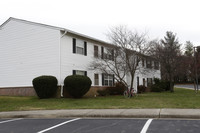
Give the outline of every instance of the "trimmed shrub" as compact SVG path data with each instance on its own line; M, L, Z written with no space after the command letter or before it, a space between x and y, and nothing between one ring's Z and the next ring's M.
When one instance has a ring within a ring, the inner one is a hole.
M164 89L165 91L169 91L170 89L170 82L168 81L161 81L160 83L160 87Z
M125 91L126 87L122 82L117 82L115 85L115 87L108 87L106 88L109 92L110 95L123 95L124 91Z
M70 95L75 98L80 98L88 92L91 86L91 82L92 83L89 77L80 75L70 75L72 76L67 76L64 81L64 87L65 85L64 89L65 88L69 94Z
M56 93L58 88L57 85L58 81L57 81L56 77L52 76L41 76L34 78L32 82L34 88L38 97L41 99L45 98L49 98L53 97Z
M156 78L154 80L154 85L151 86L151 91L153 92L157 92L166 91L170 90L170 82L161 80Z
M110 94L109 90L105 89L101 90L97 90L97 92L99 95L100 96L105 96L110 95Z
M158 84L162 81L160 79L156 78L154 78L154 84Z
M163 90L160 86L159 84L155 84L153 85L152 85L150 89L151 89L152 92L162 92Z
M139 85L137 89L138 93L142 93L146 91L147 87L143 86L145 85L140 85L140 87Z

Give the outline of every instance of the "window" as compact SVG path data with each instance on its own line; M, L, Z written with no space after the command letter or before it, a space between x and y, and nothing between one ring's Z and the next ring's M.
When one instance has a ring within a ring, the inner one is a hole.
M154 61L154 69L159 70L159 62Z
M73 53L75 53L79 54L84 55L86 56L87 54L87 42L84 42L84 41L73 38Z
M98 74L94 74L94 85L99 85L99 75Z
M76 45L76 53L84 55L84 42L79 40L77 40Z
M73 75L80 75L87 76L87 71L75 70L73 70Z
M145 60L146 59L142 58L142 66L145 67Z
M146 61L147 68L152 68L152 61L149 59L147 60Z
M105 50L104 51L104 47L101 47L101 58L104 59L113 60L114 62L114 49L108 48Z
M153 84L152 79L153 78L147 78L147 87L151 86Z
M102 74L102 85L105 86L113 86L114 84L114 75L108 74Z
M94 46L94 57L98 57L98 46Z

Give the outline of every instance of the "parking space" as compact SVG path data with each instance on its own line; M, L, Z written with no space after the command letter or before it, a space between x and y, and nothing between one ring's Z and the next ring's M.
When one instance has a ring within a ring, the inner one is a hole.
M180 133L196 133L200 132L200 121L198 120L156 120L152 122L150 127L148 129L148 133L177 133L175 132Z
M60 133L64 131L66 132L75 133L106 133L128 133L132 132L139 133L142 129L146 121L147 120L137 119L80 119L82 120L75 121L52 130L49 132L47 133Z
M12 121L0 124L0 133L35 133L44 129L51 127L51 126L59 124L69 119L22 119L20 120Z
M195 133L200 131L200 120L169 120L153 119L155 120L147 119L105 119L107 118L101 119L96 119L98 118L92 119L85 119L74 118L70 119L0 119L0 129L0 133L103 133L101 132L108 133L146 133L144 132L151 133L168 133L172 132L174 133L179 132L183 133L190 132Z

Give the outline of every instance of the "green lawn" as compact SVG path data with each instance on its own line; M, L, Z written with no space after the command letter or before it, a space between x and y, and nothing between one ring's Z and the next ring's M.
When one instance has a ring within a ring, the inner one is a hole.
M69 98L51 99L39 99L36 97L16 97L0 96L0 111L4 111L25 110L34 110L55 109L101 109L108 108L106 109L112 108L116 109L123 108L200 108L200 91L198 95L192 90L183 89L179 88L175 88L175 92L173 93L168 92L156 93L149 93L139 94L138 97L134 98L125 98L122 96L113 96L101 97L91 98L73 99Z

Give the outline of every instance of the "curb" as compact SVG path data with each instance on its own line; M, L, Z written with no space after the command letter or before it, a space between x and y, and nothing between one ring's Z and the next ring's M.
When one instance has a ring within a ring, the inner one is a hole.
M178 118L193 119L200 119L200 109L161 109L160 118Z
M47 110L27 111L18 111L4 112L0 112L0 119L3 118L70 118L74 117L89 118L93 117L104 118L152 118L156 119L163 118L176 118L195 119L200 119L200 109L74 109L76 110L73 109L69 110Z

